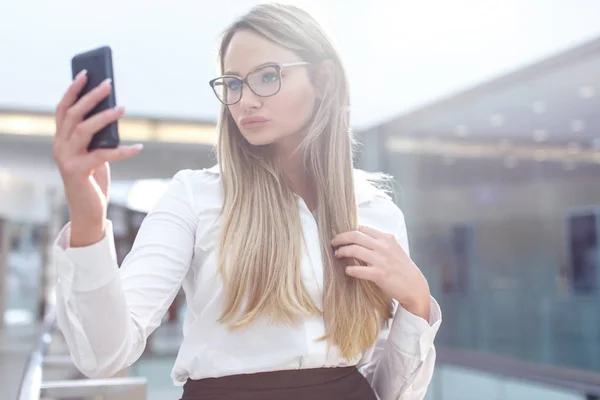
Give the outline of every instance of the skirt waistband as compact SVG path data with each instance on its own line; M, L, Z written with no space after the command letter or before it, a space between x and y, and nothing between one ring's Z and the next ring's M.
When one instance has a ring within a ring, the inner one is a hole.
M266 372L234 375L196 380L189 379L185 384L182 400L190 400L235 399L239 398L268 400L275 399L295 400L299 399L324 400L344 399L353 400L377 400L369 384L355 366L347 367L324 368L272 371Z

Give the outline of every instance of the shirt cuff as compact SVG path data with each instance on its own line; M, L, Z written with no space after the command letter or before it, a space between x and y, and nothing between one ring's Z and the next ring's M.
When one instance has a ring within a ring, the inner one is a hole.
M58 278L69 285L71 290L82 292L92 291L102 287L109 283L118 273L118 266L114 240L112 222L107 220L104 238L98 242L88 246L73 248L69 247L71 230L70 222L66 224L59 234L54 245L54 253L56 258Z
M429 351L433 346L435 338L441 324L442 319L441 310L436 300L431 295L430 300L430 317L428 322L422 318L411 313L399 305L392 322L389 334L388 339L394 346L403 353L414 357L424 361Z

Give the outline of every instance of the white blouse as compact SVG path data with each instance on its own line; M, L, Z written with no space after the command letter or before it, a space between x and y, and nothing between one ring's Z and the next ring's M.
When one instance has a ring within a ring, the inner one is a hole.
M183 339L171 375L175 384L180 386L190 379L279 370L357 365L381 400L414 400L423 398L432 376L435 362L434 339L441 323L441 311L436 301L431 297L430 321L426 321L397 306L390 329L382 331L375 346L354 359L344 359L335 345L327 352L326 343L314 341L325 333L322 317L311 317L294 327L259 320L247 327L231 332L217 322L221 309L222 283L219 276L215 279L219 224L218 215L223 201L219 170L216 166L210 169L180 171L175 175L166 191L142 223L132 249L119 269L117 262L111 222L107 221L106 236L99 242L82 248L70 248L70 225L66 224L55 242L54 253L58 276L56 289L58 324L64 335L75 365L88 377L104 377L112 375L134 363L142 354L148 337L158 326L181 286L186 294L187 311L183 325ZM360 171L356 171L356 193L359 210L359 223L393 234L408 253L407 235L403 214L388 196L360 178ZM302 199L297 197L305 244L301 262L303 280L316 305L322 308L323 269L316 221Z

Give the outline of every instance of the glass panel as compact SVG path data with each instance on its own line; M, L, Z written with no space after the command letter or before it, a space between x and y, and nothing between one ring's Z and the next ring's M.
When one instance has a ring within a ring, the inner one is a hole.
M444 365L438 365L436 369L425 400L476 400L483 399L506 400L529 400L533 399L556 400L585 400L585 396L577 392L568 390L553 386L511 379L498 375L482 373L474 370Z
M45 247L43 226L27 223L6 222L4 232L8 237L8 245L6 257L7 273L6 278L7 299L4 320L7 325L27 325L36 321L40 306L42 281L42 266L44 262L43 256Z

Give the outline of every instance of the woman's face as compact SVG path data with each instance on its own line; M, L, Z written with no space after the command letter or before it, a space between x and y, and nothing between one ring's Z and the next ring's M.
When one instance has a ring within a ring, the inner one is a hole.
M281 85L279 90L274 96L262 97L256 94L245 84L231 88L232 92L241 89L241 99L238 103L228 106L231 115L245 139L252 145L265 145L274 144L278 147L295 147L299 142L298 135L311 119L317 97L317 91L309 77L307 66L303 65L281 68L281 79L279 83L279 75L273 66L261 68L264 64L285 64L303 61L295 53L276 44L249 30L239 30L233 36L224 57L224 67L225 75L234 75L243 79L250 73L252 73L248 79L257 92L269 93Z

